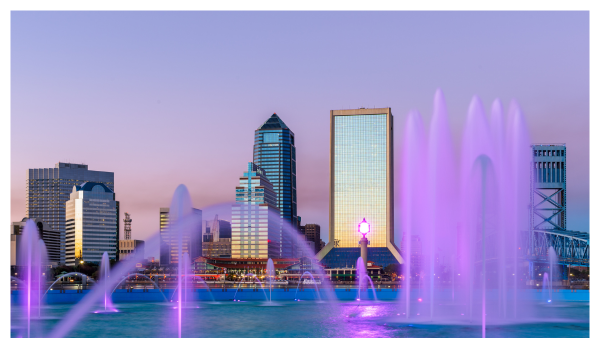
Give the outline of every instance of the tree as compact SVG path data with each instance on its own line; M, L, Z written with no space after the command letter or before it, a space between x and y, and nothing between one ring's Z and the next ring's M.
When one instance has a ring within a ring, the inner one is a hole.
M400 275L402 272L402 267L401 265L396 263L391 263L393 264L390 264L384 268L384 274L392 276L391 275L394 273L396 273L396 275Z

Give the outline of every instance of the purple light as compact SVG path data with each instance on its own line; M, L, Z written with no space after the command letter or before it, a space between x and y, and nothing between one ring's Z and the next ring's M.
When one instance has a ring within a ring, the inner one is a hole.
M362 234L364 238L366 235L366 234L370 232L370 225L366 220L364 217L363 220L358 226L358 232Z
M422 299L420 298L417 300L420 302L422 302Z
M551 303L552 301L553 300L548 300L548 303Z

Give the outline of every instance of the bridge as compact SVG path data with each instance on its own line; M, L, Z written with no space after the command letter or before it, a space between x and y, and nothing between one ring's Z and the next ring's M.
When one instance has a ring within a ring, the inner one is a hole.
M527 259L533 263L541 262L548 263L548 249L553 247L557 255L558 263L562 265L589 266L589 233L567 230L567 214L566 185L567 181L566 166L567 149L565 144L533 144L531 148L532 154L532 164L530 174L530 227L526 235Z

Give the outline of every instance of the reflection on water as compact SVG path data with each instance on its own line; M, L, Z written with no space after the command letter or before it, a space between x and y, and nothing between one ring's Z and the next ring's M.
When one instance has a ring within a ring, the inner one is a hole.
M481 337L481 323L470 324L466 321L449 321L443 324L428 322L427 318L406 320L401 311L402 306L396 302L377 301L341 302L335 307L313 301L294 302L281 300L279 307L260 307L261 302L199 302L183 310L182 336L187 337L201 336L206 337L273 337L277 336L308 337L443 337L449 336L462 337ZM176 334L176 312L163 303L116 303L119 313L101 313L87 315L70 335L76 337L110 337L171 336ZM564 302L562 307L545 307L538 302L534 305L540 313L547 311L548 316L541 321L508 323L504 325L489 325L486 331L487 337L508 337L554 336L589 337L589 302ZM40 323L39 332L47 332L70 309L72 305L53 305L46 308L48 317ZM12 306L13 323L18 321L18 307Z

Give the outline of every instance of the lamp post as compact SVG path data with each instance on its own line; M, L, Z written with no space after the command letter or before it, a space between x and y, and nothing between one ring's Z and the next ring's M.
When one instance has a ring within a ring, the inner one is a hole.
M366 272L367 270L367 246L369 241L366 238L366 234L370 232L370 224L365 220L367 219L363 218L363 221L359 223L358 228L358 232L362 234L364 238L361 238L359 242L361 249L361 255L365 269Z

